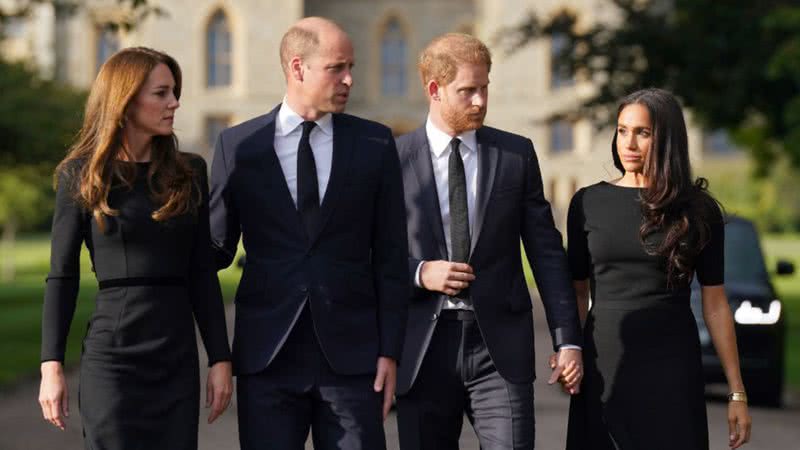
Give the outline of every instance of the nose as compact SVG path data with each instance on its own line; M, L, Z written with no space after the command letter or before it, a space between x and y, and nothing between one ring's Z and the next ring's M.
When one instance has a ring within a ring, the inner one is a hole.
M348 86L348 87L352 87L353 83L353 78L351 69L347 69L344 74L343 78L342 79L342 83Z
M168 108L173 110L179 108L180 104L179 100L173 95L169 104L168 103Z
M635 133L630 132L628 135L623 138L625 141L625 147L629 149L635 149L637 148L636 139Z
M478 107L482 108L486 106L488 97L487 93L483 91L478 91L480 92L475 93L472 98L472 105Z

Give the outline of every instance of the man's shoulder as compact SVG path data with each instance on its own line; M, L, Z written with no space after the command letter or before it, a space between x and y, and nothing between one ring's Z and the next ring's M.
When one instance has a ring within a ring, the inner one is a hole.
M489 126L483 126L478 131L478 138L481 140L490 140L495 142L500 145L503 149L522 151L527 151L531 145L530 139L524 136Z
M255 117L230 127L222 131L222 135L228 138L236 136L246 136L262 128L271 122L274 122L276 116L275 111Z
M334 115L334 125L341 124L356 130L360 133L367 133L370 135L378 135L383 137L390 136L392 133L390 128L382 123L345 113L338 113Z

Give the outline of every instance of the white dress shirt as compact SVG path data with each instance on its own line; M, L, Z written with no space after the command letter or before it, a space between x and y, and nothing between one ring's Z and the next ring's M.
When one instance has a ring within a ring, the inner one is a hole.
M426 122L426 130L440 210L446 246L449 260L452 250L450 232L449 175L449 159L451 152L450 143L453 137L439 129L428 118ZM478 149L475 129L456 136L461 142L459 149L464 166L467 191L467 203L470 237L473 234L477 188L478 159L477 154ZM449 298L443 308L452 309L473 309L457 299L455 303ZM421 287L420 271L422 263L416 269L415 280L417 286Z
M292 110L284 98L277 117L274 140L274 149L278 158L289 190L295 205L297 205L297 157L298 147L302 134L302 123L306 120ZM314 158L316 167L320 203L324 197L331 174L333 146L333 127L331 114L327 114L315 121L316 125L312 130L309 137Z

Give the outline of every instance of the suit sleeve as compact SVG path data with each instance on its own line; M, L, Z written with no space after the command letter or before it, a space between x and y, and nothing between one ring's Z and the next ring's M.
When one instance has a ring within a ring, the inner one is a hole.
M409 265L406 226L406 219L401 169L393 137L390 134L387 138L388 145L383 154L382 163L382 173L373 222L375 226L372 243L375 284L378 297L378 320L380 340L379 347L379 354L400 361L408 311L408 302L411 291L408 281L410 277L408 269Z
M548 324L555 349L562 345L582 345L582 340L578 317L575 293L570 278L566 254L562 245L561 235L555 226L550 206L544 196L541 174L534 148L530 140L526 140L527 148L525 171L525 185L523 195L523 205L521 237L545 310Z
M216 268L219 270L229 266L234 260L241 233L238 213L231 191L231 163L227 157L223 142L224 131L218 138L215 147L211 171L210 208L210 234Z
M88 217L84 209L79 205L74 197L76 190L78 171L73 164L58 175L55 209L52 223L50 267L46 282L42 318L42 326L41 361L64 361L67 337L74 314L79 289L80 273L80 257L81 247L87 235Z
M231 359L228 343L224 309L222 295L214 261L214 256L211 244L209 217L209 196L207 172L207 167L202 158L196 157L193 161L193 168L201 196L201 200L197 210L197 221L191 258L189 278L189 294L195 318L208 356L209 366L220 361L227 361Z

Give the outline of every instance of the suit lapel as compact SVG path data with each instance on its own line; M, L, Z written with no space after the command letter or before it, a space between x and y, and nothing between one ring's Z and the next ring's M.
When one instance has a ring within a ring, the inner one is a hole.
M250 139L262 148L257 151L263 155L260 159L262 163L264 178L266 182L277 195L277 198L270 199L276 202L276 206L285 212L282 216L293 222L292 227L298 229L302 229L302 222L288 187L285 175L282 169L274 147L274 143L277 115L280 105L269 113L265 126L258 131Z
M353 154L355 150L354 143L355 138L351 132L348 125L340 114L332 114L333 136L331 172L324 196L321 203L319 216L316 228L310 237L310 245L314 243L324 228L336 206L338 198L350 169Z
M482 128L477 130L476 137L478 148L478 169L477 180L476 209L474 217L475 222L472 228L472 234L470 256L473 254L480 235L485 216L488 203L493 187L499 156L499 151L492 140L488 138Z
M445 260L448 258L444 232L438 196L427 137L424 126L414 132L410 159L419 187L419 202L424 215L428 217L433 237L437 244L440 258Z

